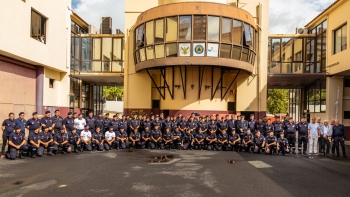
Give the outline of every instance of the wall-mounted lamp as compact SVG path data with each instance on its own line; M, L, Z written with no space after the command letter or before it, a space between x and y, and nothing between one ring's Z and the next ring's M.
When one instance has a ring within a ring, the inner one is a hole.
M191 89L195 88L194 87L193 83L191 86Z
M175 85L173 86L177 89L180 89L181 85Z
M212 86L206 85L205 86L205 90L212 88L210 87Z

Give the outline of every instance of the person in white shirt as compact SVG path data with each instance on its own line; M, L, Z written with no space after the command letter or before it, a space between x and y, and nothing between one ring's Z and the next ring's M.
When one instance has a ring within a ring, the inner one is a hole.
M105 133L105 135L104 146L107 151L111 150L113 146L117 146L116 140L116 136L114 130L113 131L113 126L110 126L109 129L110 130Z
M318 123L316 123L316 119L314 116L311 120L311 123L308 124L308 130L309 146L308 144L309 150L309 155L314 154L318 154L318 139L320 136L320 127Z
M328 120L324 120L324 124L322 126L321 124L321 129L320 133L321 137L320 137L322 141L322 145L323 155L324 157L329 156L330 146L331 137L333 132L332 127L333 126L329 125ZM325 148L327 144L327 149L325 149Z
M82 114L80 114L79 113L78 118L74 119L74 125L76 126L76 130L79 135L80 135L83 130L84 130L84 126L86 125L86 121L85 120L82 116Z
M85 127L83 131L82 131L80 135L82 148L84 148L84 146L87 151L91 151L92 149L90 144L92 135L91 136L91 132L89 130L89 126L87 125L85 125Z

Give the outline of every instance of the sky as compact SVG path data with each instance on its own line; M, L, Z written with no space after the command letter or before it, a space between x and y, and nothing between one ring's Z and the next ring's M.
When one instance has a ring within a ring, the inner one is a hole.
M303 27L327 7L336 0L270 0L269 34L295 33L295 27ZM112 26L114 34L116 29L120 29L124 32L124 16L125 0L72 0L72 9L87 22L94 25L98 30L100 26L100 17L107 16L112 17L113 26Z

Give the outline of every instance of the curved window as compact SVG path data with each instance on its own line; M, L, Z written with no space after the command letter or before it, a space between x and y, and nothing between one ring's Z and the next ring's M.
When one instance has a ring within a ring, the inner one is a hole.
M151 22L147 22L146 25L146 45L154 44L154 21L149 21Z
M193 33L193 40L206 40L206 16L194 16Z
M220 51L220 57L223 58L230 58L231 50L231 45L225 44L221 44Z
M222 27L221 34L221 41L223 42L227 42L231 43L232 35L231 37L232 23L232 19L226 18L222 18L222 24L221 29Z
M192 16L180 16L179 25L179 40L183 41L187 41L191 40L192 36Z
M245 46L249 46L249 48L252 44L251 34L250 29L250 25L246 23L244 23L244 34L243 45Z
M212 16L208 16L208 40L215 41L219 41L219 35L220 27L219 29L220 23L220 17Z
M164 19L158 19L160 20L156 20L155 23L155 43L159 43L164 42Z
M141 62L146 60L145 51L145 49L143 48L141 49L140 50L140 60Z
M177 57L177 43L169 43L171 44L166 44L166 57Z
M151 60L154 59L154 47L153 46L150 46L146 47L146 54L147 60Z
M164 58L164 45L156 45L155 48L155 54L156 58Z
M248 62L248 60L249 58L248 59L249 55L248 57L249 53L249 50L247 48L243 48L242 53L241 61Z
M232 36L233 42L235 44L242 45L242 22L237 20L234 20L232 34L233 38Z
M178 32L177 28L178 24L178 20L177 17L169 17L167 18L166 19L166 41L176 41L177 39L177 32Z
M232 51L232 59L239 60L240 60L241 55L241 51L242 47L238 46L233 46Z
M144 46L144 24L140 25L138 28L137 35L136 40L137 38L136 42L136 46L139 48Z

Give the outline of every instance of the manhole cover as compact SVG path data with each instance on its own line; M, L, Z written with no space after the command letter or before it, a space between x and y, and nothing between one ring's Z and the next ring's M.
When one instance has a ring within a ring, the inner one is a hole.
M168 162L172 160L173 159L173 155L166 155L162 156L156 156L150 157L153 159L149 161L151 162L149 163L155 163Z
M15 185L19 185L23 183L23 181L17 181L13 183Z

